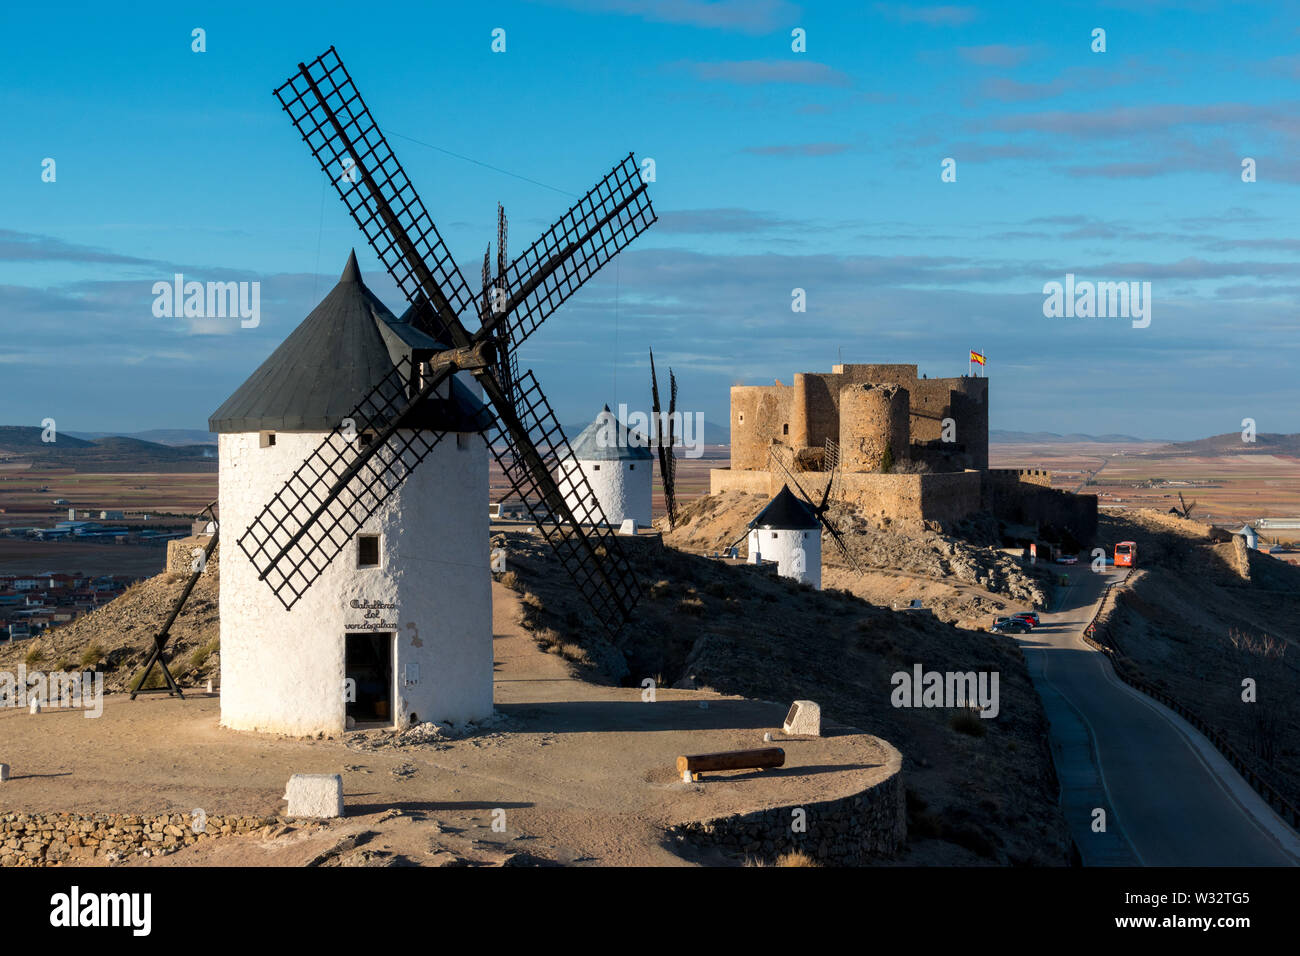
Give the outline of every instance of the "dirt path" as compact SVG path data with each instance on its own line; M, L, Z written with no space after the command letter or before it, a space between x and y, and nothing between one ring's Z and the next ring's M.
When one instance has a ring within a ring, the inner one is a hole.
M765 731L777 730L789 703L766 703L701 691L657 689L653 703L643 701L641 688L606 687L577 681L562 658L539 651L530 634L519 627L518 595L494 585L497 724L463 738L396 747L388 733L351 734L341 740L299 740L230 731L219 727L219 700L199 693L186 699L106 697L103 717L91 721L74 711L0 711L0 757L14 769L2 792L3 809L37 811L187 813L198 807L210 815L281 813L284 784L293 772L342 773L348 817L324 828L296 827L199 843L151 865L301 865L350 840L335 858L378 864L496 863L523 853L557 862L614 865L681 865L687 862L663 845L664 827L674 823L847 795L881 779L898 766L898 751L876 738L842 729L828 738L786 741L787 767L760 775L745 773L684 785L672 766L677 754L759 746Z

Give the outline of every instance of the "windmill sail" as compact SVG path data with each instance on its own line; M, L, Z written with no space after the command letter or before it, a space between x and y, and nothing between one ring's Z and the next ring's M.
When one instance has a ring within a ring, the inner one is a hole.
M605 522L590 487L573 489L574 476L565 474L568 444L531 372L519 379L515 351L572 293L656 219L645 186L630 154L520 257L505 267L506 224L503 209L499 212L496 286L509 296L502 308L473 294L333 47L283 84L275 93L384 265L413 306L412 321L456 348L430 356L411 353L410 369L396 367L352 413L358 431L369 429L377 435L371 445L357 451L340 427L326 437L247 530L238 543L287 608L292 606L359 529L444 436L441 431L396 426L446 378L461 370L473 373L495 413L498 435L488 441L514 487L535 508L534 519L600 620L615 632L634 606L640 592L622 547ZM557 465L582 513L574 515L552 470ZM472 335L463 323L477 313L481 324ZM485 257L483 294L488 290L489 255Z

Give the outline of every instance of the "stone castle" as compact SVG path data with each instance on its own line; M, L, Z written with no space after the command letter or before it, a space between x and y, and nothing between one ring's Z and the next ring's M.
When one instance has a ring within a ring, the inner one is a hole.
M787 470L794 472L806 493L820 497L834 474L836 497L855 504L873 518L907 524L951 523L985 510L1008 523L1034 526L1040 533L1070 536L1080 543L1089 543L1096 530L1096 498L1051 489L1051 473L988 468L989 379L981 377L931 378L918 375L917 365L846 364L833 366L832 372L795 373L792 385L736 386L731 389L731 468L711 470L711 494L734 490L772 496L788 481Z

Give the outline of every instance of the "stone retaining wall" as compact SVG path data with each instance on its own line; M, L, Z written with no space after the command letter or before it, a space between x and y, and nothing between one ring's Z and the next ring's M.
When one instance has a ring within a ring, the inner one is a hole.
M698 846L709 846L770 862L786 851L799 850L826 866L860 866L901 851L906 840L906 807L899 755L895 750L889 763L895 770L889 777L856 794L836 800L779 807L751 813L677 825L668 829L672 836ZM805 810L806 832L792 832L795 809Z
M114 862L136 855L164 855L199 841L235 834L246 834L283 821L278 817L239 816L209 816L200 820L198 833L190 814L133 815L129 814L101 814L86 816L68 813L31 814L10 812L0 816L0 867L55 866L61 863L84 864L95 858Z

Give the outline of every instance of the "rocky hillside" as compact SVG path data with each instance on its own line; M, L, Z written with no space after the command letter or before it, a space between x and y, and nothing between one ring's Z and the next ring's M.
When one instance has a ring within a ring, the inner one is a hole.
M995 523L967 522L957 529L961 535L946 535L928 530L915 532L872 523L851 506L837 502L828 513L861 568L881 570L980 589L1027 607L1042 607L1046 600L1046 587L1041 578L1025 572L1018 561L992 545L997 539ZM665 531L665 541L675 547L699 553L715 553L739 541L740 555L748 554L744 536L748 522L767 504L765 498L734 491L697 499L681 510L677 527L669 532L662 518L658 526ZM823 567L845 569L849 567L828 535L823 534ZM991 606L975 615L986 627ZM949 621L966 615L955 610Z
M161 629L185 583L186 575L172 570L137 583L113 601L40 638L0 645L0 669L14 672L19 663L26 663L28 671L96 670L104 673L106 691L124 691L133 683L151 649L153 636ZM217 681L219 671L218 573L215 562L197 583L180 617L172 627L168 646L170 670L183 687L203 685L210 678ZM147 687L162 686L160 673L156 667Z

